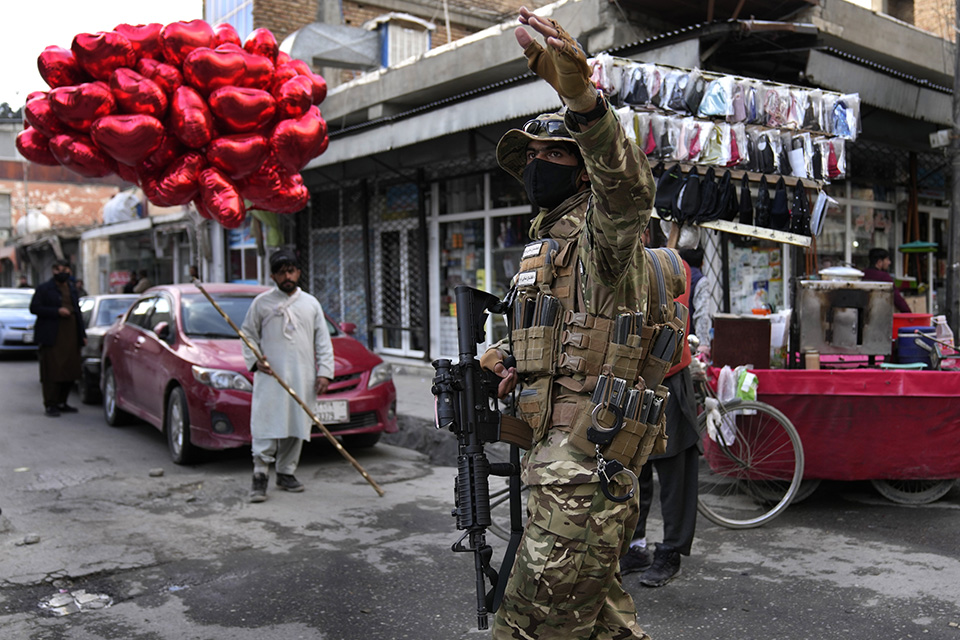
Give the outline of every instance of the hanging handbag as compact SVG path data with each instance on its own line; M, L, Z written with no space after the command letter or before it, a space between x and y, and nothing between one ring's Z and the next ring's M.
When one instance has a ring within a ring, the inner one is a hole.
M785 231L789 229L790 223L790 213L787 193L784 179L782 175L775 185L774 194L769 211L769 227L776 230Z
M748 176L744 172L741 183L738 212L740 224L750 225L754 225L754 214L753 205L751 197Z
M755 207L754 224L759 227L770 228L770 199L766 177L762 175L758 189L756 203Z

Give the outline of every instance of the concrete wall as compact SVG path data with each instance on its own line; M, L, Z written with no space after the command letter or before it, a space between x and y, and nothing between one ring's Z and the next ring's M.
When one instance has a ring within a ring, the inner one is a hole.
M820 15L813 18L814 24L820 29L827 44L835 43L838 47L880 64L949 86L953 84L954 50L952 44L938 36L882 14L870 11L845 0L821 0ZM949 4L952 0L917 0L916 6L926 2L941 2Z

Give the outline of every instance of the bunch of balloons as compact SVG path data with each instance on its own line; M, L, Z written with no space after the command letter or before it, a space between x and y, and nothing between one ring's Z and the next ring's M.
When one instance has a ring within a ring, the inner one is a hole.
M43 165L61 165L85 177L102 177L113 173L140 186L149 200L160 207L194 203L200 213L228 228L240 227L246 217L245 200L258 208L279 213L294 213L304 207L310 197L299 171L328 147L327 126L317 105L326 97L326 82L305 64L280 51L271 31L257 28L244 43L230 24L213 27L201 20L168 24L118 25L113 31L76 35L70 50L57 46L47 47L38 58L39 71L51 90L29 94L25 107L26 128L17 135L17 148L26 159Z

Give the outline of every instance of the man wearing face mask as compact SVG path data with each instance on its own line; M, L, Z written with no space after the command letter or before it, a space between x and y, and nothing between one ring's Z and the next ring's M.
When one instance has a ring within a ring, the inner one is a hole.
M519 414L533 428L532 443L524 458L522 480L531 488L527 506L529 516L493 627L493 638L585 639L649 639L637 623L634 602L621 586L617 558L627 549L638 515L636 496L623 502L612 501L601 491L597 457L575 447L570 436L577 401L589 396L596 386L600 365L590 350L602 360L616 316L646 312L647 282L641 234L649 221L655 186L646 156L626 136L614 112L593 86L583 50L556 22L521 8L519 21L536 32L520 27L514 32L532 70L555 88L566 107L561 113L540 115L519 129L509 130L498 143L497 154L501 167L524 184L529 199L538 209L516 282L518 297L549 294L560 302L554 345L537 345L537 351L559 353L540 370L505 368L506 346L498 345L482 355L481 366L501 376L500 397L506 397L520 382ZM515 351L522 340L516 326L512 329ZM534 39L537 32L545 39L545 48Z
M307 403L325 392L334 375L334 358L332 342L324 313L318 300L298 287L300 272L294 253L281 248L270 256L271 277L277 287L255 297L240 329L266 360L259 360L244 342L243 353L248 370L255 371L250 423L254 470L249 502L264 502L267 498L268 476L271 463L275 466L277 487L288 492L303 492L305 486L295 478L303 441L310 440L312 420L275 378L274 372Z
M52 278L37 287L31 300L30 311L38 317L35 326L35 338L38 344L38 356L45 414L49 417L58 417L65 412L70 413L77 412L76 408L66 403L73 384L81 375L80 350L87 340L78 303L79 296L71 280L71 269L67 260L59 259L54 262L52 269Z

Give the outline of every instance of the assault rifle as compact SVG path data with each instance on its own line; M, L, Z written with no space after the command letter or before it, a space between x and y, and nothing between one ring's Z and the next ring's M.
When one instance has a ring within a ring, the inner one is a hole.
M512 566L522 531L520 496L520 463L518 446L510 446L510 463L490 463L484 451L484 444L500 441L501 415L496 405L497 391L500 379L496 374L481 369L477 354L477 344L484 342L486 312L505 313L510 305L488 293L461 284L455 288L457 316L459 360L456 364L444 358L432 362L436 372L431 390L436 397L437 428L451 430L458 438L458 469L454 490L455 506L452 512L463 535L452 546L453 552L473 552L476 573L478 629L487 629L488 613L495 612L500 603L508 574ZM509 477L511 536L499 572L491 566L492 548L486 543L485 532L492 522L488 475ZM487 591L485 578L490 581L491 588Z

